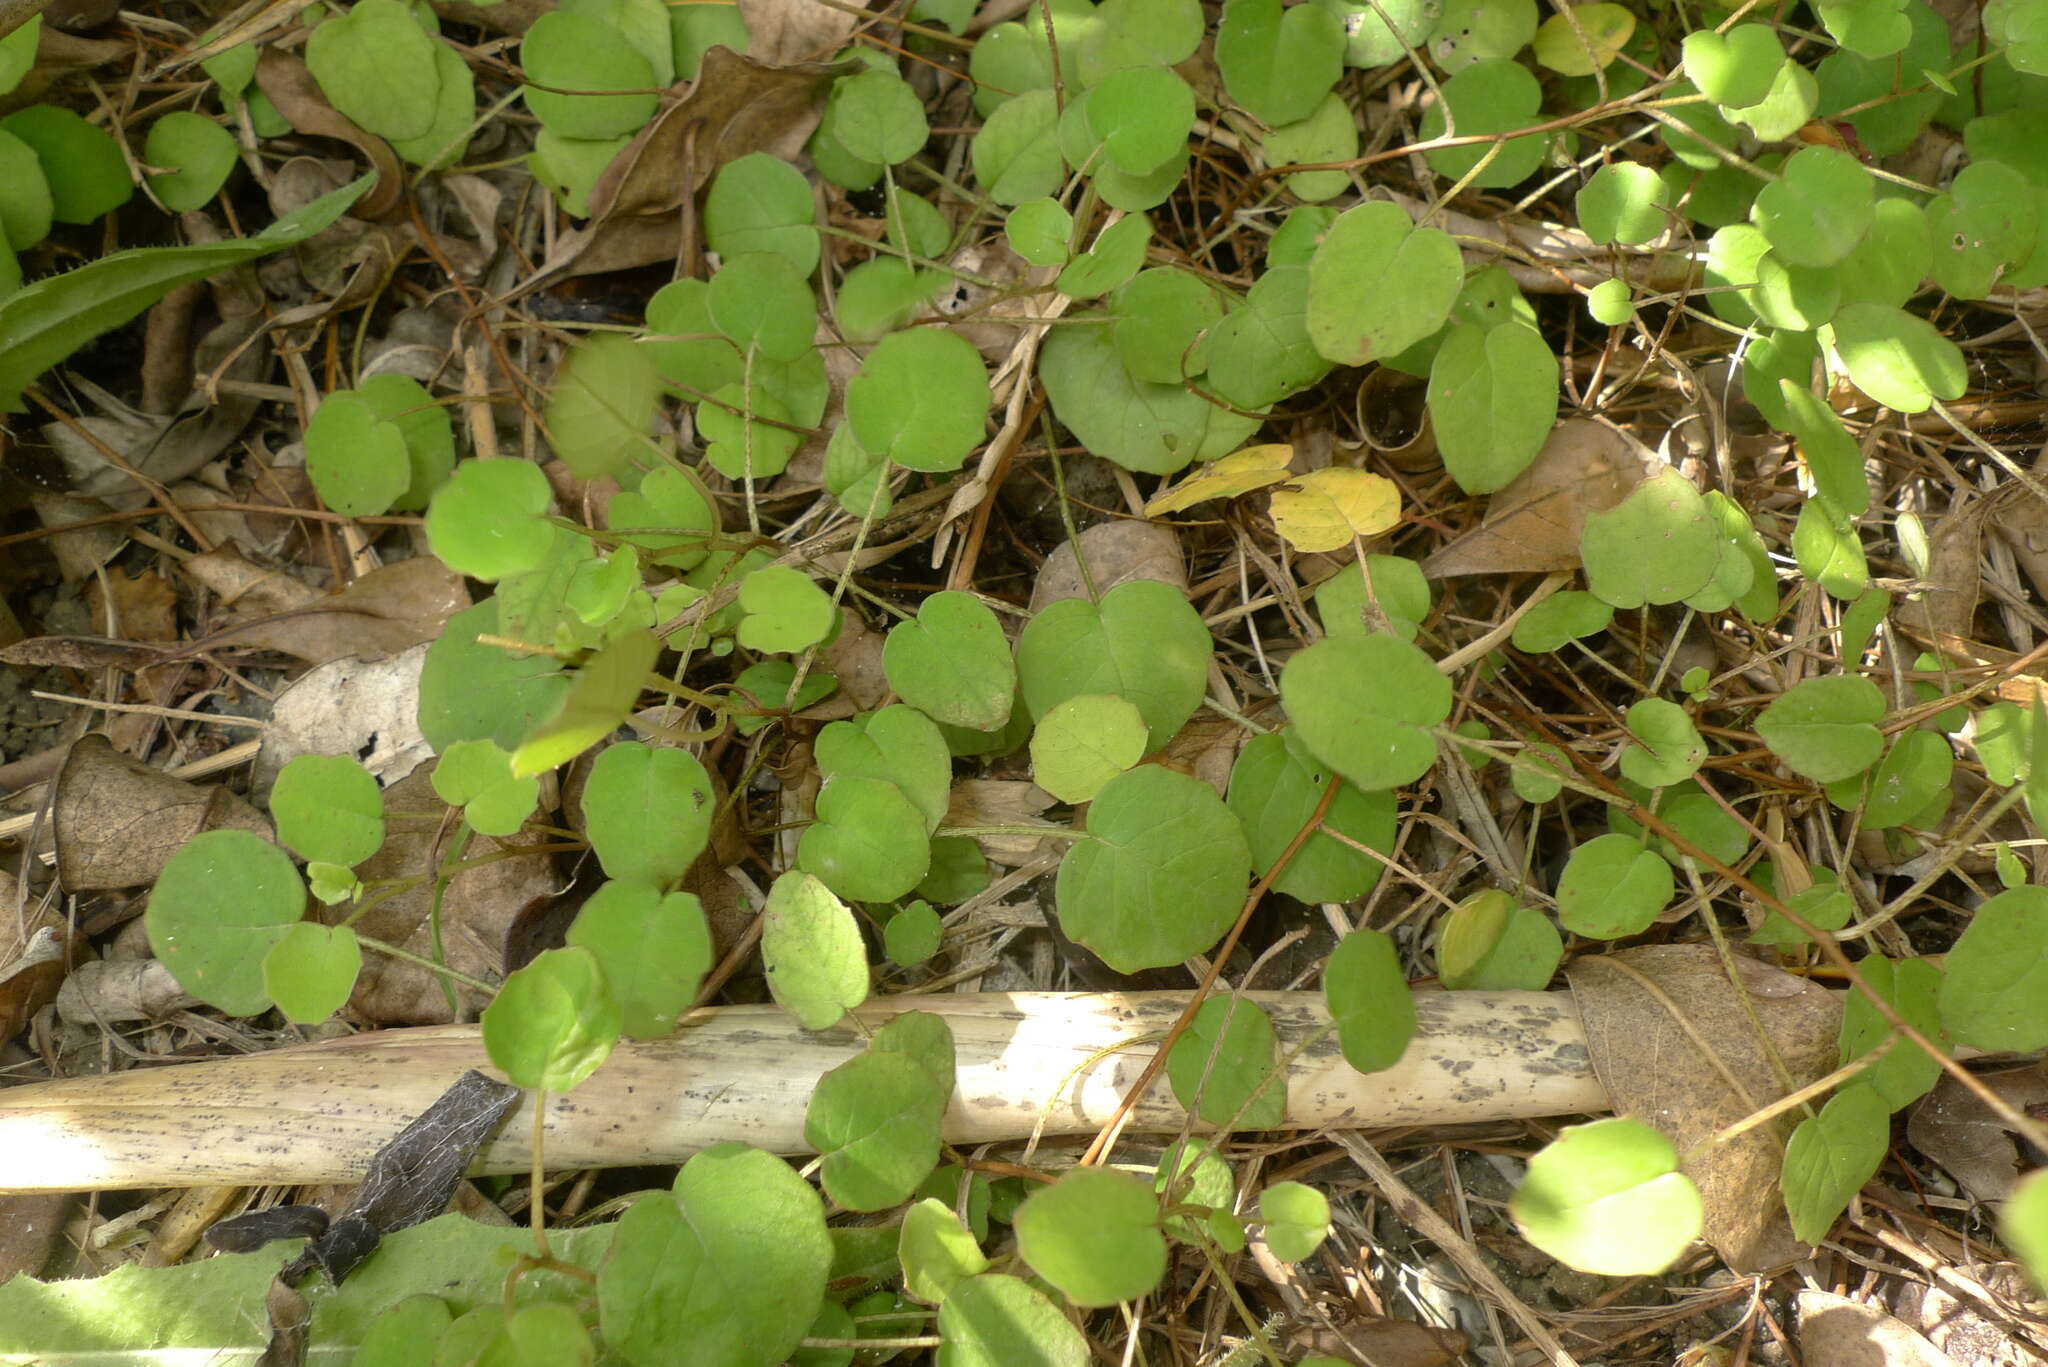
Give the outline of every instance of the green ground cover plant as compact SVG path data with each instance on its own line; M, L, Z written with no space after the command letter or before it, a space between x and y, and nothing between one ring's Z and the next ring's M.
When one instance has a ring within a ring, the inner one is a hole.
M396 879L363 872L413 813L353 755L295 757L267 797L276 840L229 828L192 837L149 889L147 942L187 992L224 1013L318 1024L350 1002L367 956L404 952L358 928L379 904L472 867L476 836L563 842L602 873L561 940L494 984L480 1024L493 1064L520 1088L570 1093L624 1040L672 1033L721 957L690 875L771 760L799 748L816 781L799 829L766 832L758 965L767 992L808 1030L824 1030L944 945L948 914L991 882L982 836L1056 841L1048 901L1062 936L1118 975L1228 955L1262 896L1353 906L1389 881L1421 795L1481 781L1515 804L1521 863L1433 886L1427 934L1354 922L1319 973L1343 1057L1363 1073L1398 1062L1418 1027L1411 978L1454 989L1543 989L1567 956L1642 936L1737 939L1851 985L1833 1086L1789 1105L1781 1198L1799 1239L1823 1240L1887 1157L1893 1116L1936 1085L1953 1052L2048 1048L2048 891L2038 885L2048 746L2038 674L2012 654L1968 658L1973 618L1929 615L1943 584L1895 454L1919 442L2032 498L2048 497L1979 412L1991 382L1959 341L2009 317L2048 277L2048 6L1996 0L1965 42L1922 0L1793 7L1431 0L1045 0L983 25L971 0L920 0L852 21L819 57L815 128L800 150L703 162L680 271L649 294L639 323L554 328L560 364L498 381L556 467L474 441L460 386L383 373L328 387L302 426L305 472L325 509L351 519L415 515L430 554L479 590L425 655L417 713L456 832L433 865ZM360 1363L667 1362L678 1341L712 1367L844 1363L929 1348L946 1367L1083 1363L1117 1307L1157 1293L1177 1258L1216 1267L1256 1237L1284 1263L1312 1257L1332 1227L1324 1194L1288 1180L1245 1193L1219 1149L1183 1139L1149 1170L1083 1163L1039 1185L966 1173L941 1143L955 1060L943 1015L911 1012L820 1082L805 1119L810 1168L734 1143L700 1154L602 1233L541 1228L497 1292L429 1290L440 1243L392 1241L375 1314L334 1330ZM612 221L635 155L698 76L752 43L745 8L614 0L550 8L482 62L473 32L421 5L363 0L305 10L292 31L320 96L392 155L389 163L261 229L217 243L126 248L53 273L44 244L147 193L167 211L205 210L294 134L255 79L258 44L200 40L205 78L127 142L54 102L0 115L0 409L55 395L54 367L181 285L311 240L372 193L418 193L500 120L564 233ZM1027 460L1077 531L1067 479L1089 457L1130 489L1130 516L1237 546L1277 587L1233 616L1159 576L1100 583L1079 554L1080 592L1035 606L966 576L889 589L858 554ZM1619 1116L1569 1128L1532 1158L1509 1210L1523 1239L1574 1269L1613 1276L1662 1273L1701 1232L1701 1196L1658 1129ZM1682 392L1708 442L1689 456L1675 427L1608 496L1550 493L1574 513L1478 571L1424 563L1427 535L1540 478L1566 418L1619 420L1658 386ZM1172 1093L1223 1132L1281 1123L1273 1021L1219 986L1167 1050ZM1330 449L1368 369L1412 385L1436 473ZM1012 828L954 820L960 782L1025 773L1072 819ZM2005 1203L1995 1237L2048 1283L2048 1174L2031 1173ZM886 701L805 717L843 692L826 653L852 629L875 632ZM1204 713L1245 733L1220 786L1174 756ZM1955 913L1939 956L1877 933L1936 888ZM0 41L0 88L33 69L36 20ZM869 236L819 212L827 198L871 207ZM1929 139L1952 149L1948 170L1895 169ZM1532 214L1561 222L1541 241L1484 226Z

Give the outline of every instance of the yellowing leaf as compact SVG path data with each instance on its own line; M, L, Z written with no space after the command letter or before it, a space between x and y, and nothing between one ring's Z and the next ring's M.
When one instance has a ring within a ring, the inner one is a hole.
M1235 497L1288 479L1288 465L1293 453L1289 444L1271 444L1246 448L1204 466L1169 492L1156 497L1145 506L1146 517L1156 517L1180 511L1206 500Z
M1531 47L1537 63L1567 77L1588 76L1612 63L1632 36L1636 25L1635 15L1619 4L1605 2L1574 6L1566 13L1554 15L1541 24Z
M511 765L514 778L531 778L570 760L622 724L644 686L661 647L651 631L639 630L623 636L591 657L576 674L555 715L541 725L513 753Z
M1377 474L1349 468L1326 468L1311 473L1272 493L1270 510L1277 531L1299 552L1333 551L1350 543L1354 536L1368 537L1386 530L1399 521L1399 492L1393 482Z

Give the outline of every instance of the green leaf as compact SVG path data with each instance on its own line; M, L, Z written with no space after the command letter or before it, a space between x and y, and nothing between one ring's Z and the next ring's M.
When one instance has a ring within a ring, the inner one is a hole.
M1967 388L1967 370L1959 348L1927 321L1896 308L1874 303L1855 303L1842 308L1832 321L1833 347L1850 379L1871 399L1903 413L1925 412L1935 399L1952 400L1961 396Z
M990 1264L971 1233L943 1201L928 1198L911 1205L904 1215L897 1249L907 1293L928 1304L942 1305L955 1287L985 1271Z
M913 967L925 963L937 953L943 941L943 920L927 901L918 900L903 906L888 921L884 929L884 946L886 955L892 962L905 967Z
M1827 786L1829 800L1846 810L1862 807L1862 825L1868 830L1885 830L1920 821L1927 806L1938 797L1944 797L1950 787L1954 755L1946 737L1933 731L1911 730L1899 736L1873 770L1864 777L1847 779Z
M1591 938L1616 939L1642 932L1668 904L1676 889L1671 865L1629 835L1608 834L1583 843L1571 852L1556 889L1559 915L1565 929Z
M1068 260L1073 231L1073 217L1058 201L1050 198L1036 198L1020 204L1007 215L1004 225L1005 236L1014 250L1029 263L1038 266L1061 266Z
M1303 119L1271 129L1260 145L1261 155L1269 166L1347 162L1358 156L1359 122L1341 97L1332 91ZM1320 202L1348 194L1353 182L1342 168L1291 172L1281 182L1288 192L1305 201ZM1303 13L1316 13L1314 7L1300 6Z
M1463 261L1456 243L1442 230L1416 226L1401 207L1375 200L1345 211L1331 226L1309 264L1306 330L1319 355L1342 364L1359 365L1397 353L1435 333L1444 324L1464 279Z
M1697 1187L1679 1171L1677 1153L1667 1137L1640 1121L1618 1117L1570 1127L1534 1157L1508 1208L1519 1230L1530 1243L1578 1271L1610 1276L1656 1275L1676 1261L1703 1228L1703 1205Z
M1604 69L1612 69L1607 88L1611 95L1622 93L1613 88L1632 74L1627 66L1615 68L1614 63L1637 29L1635 15L1622 5L1610 3L1574 4L1568 12L1561 11L1550 16L1537 28L1533 38L1533 54L1539 64L1564 76L1583 80Z
M1988 1051L2026 1052L2048 1045L2048 888L2020 887L1996 894L1977 908L1963 934L1947 955L1938 999L1944 1025L1957 1042Z
M1723 548L1716 521L1695 486L1675 469L1666 468L1639 483L1620 504L1608 511L1587 513L1579 545L1590 591L1617 609L1678 602L1706 587L1721 563Z
M1132 278L1143 264L1150 235L1150 223L1142 213L1130 213L1101 230L1088 251L1077 256L1057 277L1056 288L1075 299L1091 299L1110 292Z
M1890 1110L1874 1089L1855 1081L1839 1089L1818 1114L1799 1123L1787 1145L1782 1182L1784 1199L1795 1237L1809 1244L1823 1240L1849 1202L1876 1173L1889 1148Z
M601 740L625 721L640 693L660 648L651 631L642 629L617 638L592 657L574 676L558 710L519 745L512 756L515 776L531 776L563 764Z
M937 1357L942 1367L1087 1367L1092 1361L1087 1340L1055 1304L1019 1277L985 1273L958 1283L939 1308L938 1327L945 1342Z
M1327 1236L1330 1228L1329 1200L1318 1189L1299 1182L1284 1181L1271 1184L1260 1193L1259 1208L1267 1245L1275 1257L1284 1262L1297 1262L1312 1255Z
M53 203L50 187L33 147L0 127L0 186L6 187L0 198L0 241L10 249L6 258L8 286L0 295L13 292L21 284L21 271L13 255L32 247L49 233L53 220Z
M484 835L504 836L516 833L533 811L538 800L539 782L537 778L516 778L511 771L510 754L490 739L467 739L445 747L430 778L436 794L452 806L461 807L471 828Z
M1258 410L1315 383L1331 370L1332 364L1317 353L1305 329L1308 271L1305 264L1275 265L1269 255L1269 268L1254 284L1242 306L1232 310L1210 330L1206 344L1207 380L1217 393L1241 409Z
M1762 102L1785 61L1785 52L1774 29L1759 23L1742 23L1724 32L1701 30L1686 34L1682 47L1685 75L1706 95L1720 105L1739 108Z
M893 781L854 775L838 777L820 792L816 805L816 820L804 831L798 846L798 866L816 875L838 895L861 901L892 901L912 891L930 870L927 817Z
M1212 644L1207 628L1179 591L1155 580L1131 580L1108 591L1098 605L1077 597L1048 604L1025 628L1016 645L1020 698L1035 721L1066 699L1084 694L1111 694L1137 706L1148 727L1147 751L1162 747L1198 709L1205 695Z
M457 460L453 431L447 409L437 405L425 387L407 375L388 371L365 380L355 392L374 409L376 416L397 426L403 438L409 471L407 488L390 506L407 512L426 508L434 492L447 480Z
M262 959L263 990L288 1020L301 1025L319 1024L347 1004L361 967L362 955L355 933L346 926L331 927L302 920L288 926Z
M271 795L271 808L280 840L308 859L349 866L365 862L382 846L385 833L382 794L375 778L350 756L298 755L281 769Z
M1194 95L1188 84L1168 67L1138 66L1111 72L1089 90L1086 114L1095 135L1101 139L1102 153L1108 164L1131 175L1145 175L1183 154L1195 117Z
M1207 369L1205 333L1224 317L1224 303L1216 291L1194 273L1168 268L1142 271L1114 293L1112 304L1118 317L1111 330L1117 354L1133 378L1146 382L1177 385Z
M1371 4L1356 0L1316 0L1338 16L1347 34L1346 64L1366 70L1398 61L1425 41L1443 8L1437 0L1372 0Z
M1106 783L1138 762L1146 750L1147 732L1142 714L1132 703L1114 695L1080 694L1062 701L1039 719L1030 743L1033 782L1062 802L1077 804L1091 800Z
M35 64L42 27L42 15L35 12L11 32L0 38L0 95L14 90Z
M517 1085L557 1092L572 1091L605 1061L617 1041L623 1020L620 1005L609 991L596 954L585 948L548 949L508 976L481 1017L481 1032L492 1064Z
M1431 104L1424 112L1417 132L1424 141L1446 136L1449 127L1443 107L1448 104L1458 136L1505 133L1540 122L1541 86L1527 67L1509 59L1492 59L1472 64L1443 81L1441 102ZM1462 179L1486 162L1469 184L1483 188L1509 187L1531 176L1541 164L1549 141L1541 135L1527 135L1493 143L1469 144L1432 150L1424 154L1437 174L1453 181Z
M849 153L863 161L892 166L909 158L922 149L930 134L921 98L895 72L869 71L835 81L832 95L835 135Z
M1774 251L1791 266L1823 269L1841 262L1862 241L1873 223L1874 181L1854 156L1827 146L1807 146L1792 154L1780 169L1780 179L1763 187L1752 208L1751 218Z
M1779 381L1779 396L1786 421L1784 428L1796 441L1818 492L1851 517L1866 512L1870 501L1868 481L1864 474L1862 454L1836 413L1803 383L1787 380Z
M1193 461L1219 458L1238 448L1258 428L1261 418L1238 416L1178 384L1155 384L1133 379L1121 363L1108 328L1093 325L1054 328L1041 349L1039 375L1056 416L1091 453L1138 473L1174 474ZM1303 358L1262 355L1269 331L1251 330L1244 340L1247 348L1276 370L1292 375ZM1224 363L1212 338L1212 372ZM1232 322L1227 317L1217 328L1219 336ZM1327 364L1315 363L1310 368L1319 375Z
M2021 171L1998 161L1974 161L1957 173L1946 194L1937 196L1926 207L1935 282L1957 299L1981 299L2035 253L2039 219L2035 188Z
M1378 882L1383 866L1378 858L1333 837L1332 832L1373 850L1392 851L1396 832L1396 803L1390 791L1363 792L1342 780L1310 754L1292 727L1282 732L1255 736L1240 750L1231 772L1226 802L1242 824L1251 853L1254 875L1266 873L1312 817L1324 791L1333 781L1340 785L1319 829L1302 846L1271 886L1274 891L1307 903L1346 902L1364 895Z
M805 1140L822 1158L821 1178L828 1196L850 1211L875 1211L891 1208L907 1200L936 1166L947 1095L929 1071L909 1055L869 1049L819 1077L806 1110Z
M1562 959L1562 938L1550 918L1539 910L1516 904L1506 893L1491 888L1464 899L1443 920L1436 949L1442 985L1451 990L1532 991L1545 989Z
M680 878L707 846L714 809L713 785L701 762L684 749L652 748L639 742L624 742L608 746L594 761L581 796L582 815L592 848L609 878L667 885Z
M1943 1073L1940 1062L1903 1036L1893 1039L1891 1026L1861 992L1851 991L1844 1000L1838 1062L1844 1064L1883 1047L1883 1057L1861 1076L1895 1113L1933 1089ZM1861 980L1936 1045L1947 1046L1937 1001L1944 974L1942 968L1928 959L1910 958L1894 962L1879 954L1870 954L1856 964Z
M1670 225L1669 198L1664 180L1655 170L1636 162L1616 161L1600 167L1578 192L1574 202L1582 230L1596 242L1641 245L1659 236Z
M555 712L570 684L557 662L548 656L523 654L477 643L477 636L498 631L499 604L488 600L452 616L427 652L420 683L419 726L428 743L443 752L458 741L488 739L507 749L515 746L543 718Z
M529 462L510 458L464 460L433 498L424 521L431 551L453 570L490 583L537 567L555 542L556 530L544 517L552 501L552 491L540 469Z
M692 1156L675 1178L673 1198L659 1193L631 1204L622 1217L597 1279L597 1303L605 1342L632 1363L672 1360L680 1344L687 1344L691 1361L718 1367L774 1367L794 1353L822 1306L833 1251L818 1193L779 1157L729 1141Z
M1058 139L1059 105L1051 89L1029 90L1006 101L988 117L973 138L969 152L976 181L996 203L1011 206L1057 194L1065 170Z
M1580 590L1566 590L1555 594L1532 608L1517 621L1511 640L1515 649L1529 653L1547 653L1559 650L1568 642L1587 638L1607 629L1612 621L1614 608L1594 595Z
M924 831L935 831L945 818L952 775L950 755L941 731L922 712L897 703L846 721L829 723L819 734L814 745L815 763L828 782L854 776L883 781L899 789L921 815Z
M1017 1211L1013 1222L1021 1254L1032 1269L1080 1307L1108 1306L1138 1298L1154 1290L1164 1275L1167 1258L1154 1195L1147 1183L1125 1173L1097 1166L1071 1169L1057 1181L1032 1193Z
M890 687L909 704L942 724L986 731L1000 728L1010 715L1017 684L1009 643L995 614L972 593L945 591L926 596L918 606L916 618L892 627L883 645L883 668Z
M545 414L545 424L555 451L581 480L618 475L629 466L651 464L658 452L647 433L660 402L660 379L653 353L620 334L598 334L574 346L557 371Z
M1528 467L1545 444L1555 420L1558 402L1557 362L1548 345L1534 329L1513 324L1484 329L1468 323L1453 326L1431 365L1427 403L1446 469L1467 493L1484 493L1499 489Z
M986 367L973 345L957 333L934 328L915 328L887 336L874 348L847 387L846 410L855 434L866 449L913 470L940 474L959 469L969 453L982 442L986 414L991 401Z
M1401 1060L1418 1029L1415 1006L1394 943L1384 932L1358 929L1343 938L1329 956L1324 971L1324 993L1332 1019L1337 1024L1340 1047L1349 1066L1364 1074L1392 1067Z
M1397 787L1419 778L1436 760L1436 745L1430 730L1447 719L1453 699L1450 683L1422 651L1384 631L1362 639L1329 637L1293 655L1281 671L1281 696L1309 751L1358 787L1369 792ZM1359 687L1360 680L1373 680L1370 691Z
M1227 1212L1234 1199L1234 1185L1229 1168L1206 1140L1185 1138L1174 1141L1161 1156L1155 1168L1153 1183L1154 1194L1167 1206L1180 1206L1186 1213L1167 1214L1163 1225L1168 1235L1189 1243L1201 1243L1206 1222L1192 1217Z
M305 468L328 508L349 517L375 516L388 511L406 492L413 478L404 433L397 424L384 420L369 401L344 389L324 398L305 430Z
M144 161L157 171L150 176L150 189L167 209L177 213L201 208L216 195L240 159L234 135L213 120L188 111L175 111L157 120L151 127L144 148Z
M1318 586L1313 596L1318 617L1326 634L1364 639L1372 633L1375 607L1389 629L1403 640L1412 642L1432 609L1430 585L1417 562L1401 556L1372 553L1366 556L1362 575L1349 566Z
M388 139L415 138L428 132L433 126L440 80L435 59L436 44L401 0L358 0L345 14L327 20L314 29L306 45L306 64L330 105L369 132Z
M771 887L764 912L761 948L769 988L776 1001L807 1030L828 1029L868 997L868 968L859 927L847 907L817 878L808 873L792 872L781 875Z
M1625 778L1644 787L1662 787L1677 784L1692 776L1707 757L1707 749L1689 714L1680 706L1665 699L1649 698L1630 706L1624 723L1635 742L1622 750L1619 766Z
M35 281L0 301L0 412L23 412L22 388L92 338L132 320L176 286L213 276L236 265L293 246L327 227L375 183L367 176L279 219L255 237L191 246L132 249L105 255L78 269ZM5 128L20 134L11 117Z
M0 127L34 149L50 191L53 217L59 222L84 225L127 203L134 189L127 160L111 134L69 109L53 104L34 104L1 118Z
M770 359L791 361L811 348L816 327L816 300L803 274L783 254L757 250L727 258L709 282L706 301L711 322L743 352L751 346Z
M1824 784L1851 779L1878 761L1885 744L1876 724L1885 713L1884 696L1876 684L1857 676L1831 676L1802 681L1764 709L1755 722L1758 734L1775 754L1801 775Z
M1345 42L1344 27L1329 10L1315 5L1282 6L1279 0L1227 0L1214 36L1215 59L1231 100L1271 128L1307 119L1337 82L1342 70Z
M740 646L762 653L800 653L827 639L838 622L837 611L830 596L805 573L792 567L771 565L750 573L740 584L739 602L744 614L736 633Z
M151 950L187 992L233 1016L258 1015L272 1004L262 980L262 959L290 926L300 920L305 910L305 887L288 854L247 831L223 829L197 835L167 861L151 894L145 920Z
M1087 819L1088 839L1076 843L1061 862L1056 889L1057 912L1065 935L1090 949L1120 973L1170 965L1212 948L1238 917L1249 880L1251 857L1238 823L1212 789L1199 780L1149 764L1125 772L1104 785L1090 806Z
M1255 1002L1241 996L1221 995L1207 998L1168 1055L1167 1076L1176 1101L1206 1124L1250 1130L1275 1129L1284 1123L1286 1095L1276 1033L1269 1014Z
M2028 1271L2037 1288L2048 1287L2048 1170L2037 1170L2020 1180L2008 1197L2000 1216L1999 1230L2002 1238Z
M634 133L652 117L658 105L654 69L649 59L612 26L587 15L557 10L540 15L527 30L520 47L520 60L528 82L523 91L529 109L543 125L562 136L596 140Z

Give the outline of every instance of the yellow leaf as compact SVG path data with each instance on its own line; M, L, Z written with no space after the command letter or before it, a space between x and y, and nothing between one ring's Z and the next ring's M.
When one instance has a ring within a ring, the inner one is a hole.
M1277 531L1299 552L1331 551L1349 544L1354 537L1370 537L1395 525L1399 520L1399 492L1393 482L1377 474L1349 468L1325 468L1299 478L1271 495L1271 514Z
M1203 466L1173 489L1154 498L1144 507L1147 518L1181 511L1206 500L1234 497L1283 481L1289 477L1287 467L1293 453L1290 444L1272 444L1246 448Z
M1612 64L1632 36L1637 22L1634 14L1620 4L1602 2L1575 6L1566 14L1553 15L1539 27L1531 52L1539 64L1567 77L1590 76L1595 71Z

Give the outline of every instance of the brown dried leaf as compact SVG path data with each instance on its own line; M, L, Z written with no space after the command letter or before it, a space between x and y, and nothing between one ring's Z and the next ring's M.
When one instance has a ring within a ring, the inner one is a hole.
M1484 573L1553 571L1580 565L1579 541L1587 513L1611 510L1649 472L1645 454L1634 440L1606 424L1589 419L1568 419L1554 430L1530 467L1493 495L1481 526L1456 539L1426 559L1421 567L1428 577L1441 578Z
M370 659L397 654L416 644L437 639L448 618L470 604L463 578L431 557L417 557L372 571L340 593L285 613L225 628L199 645L208 648L227 645L275 650L314 664L347 658Z
M120 567L112 567L88 584L87 601L91 621L102 626L109 625L109 602L112 608L111 622L121 640L170 642L177 639L175 594L163 576L151 570L133 579Z
M271 823L238 795L221 786L203 787L172 777L115 750L106 737L95 732L73 743L57 780L53 817L59 880L67 892L119 889L152 883L167 860L193 836L213 829L242 829L272 839Z
M508 934L526 903L556 893L559 884L548 856L528 854L490 860L493 854L516 848L516 843L478 836L470 840L465 857L474 862L450 879L441 904L441 936L447 967L494 986L501 978ZM409 878L432 873L459 825L431 788L430 768L422 767L386 790L387 811L416 814L413 820L393 825L383 847L358 871L363 880ZM447 1023L452 1019L437 975L415 964L369 954L350 1000L351 1008L378 1025ZM400 947L431 962L436 954L431 917L434 891L430 880L376 905L355 924L360 933ZM465 1020L474 1020L491 993L457 985L455 991ZM339 923L352 908L325 908L322 916Z
M699 77L684 96L661 111L610 164L592 189L590 222L560 240L539 280L561 273L586 274L628 269L673 258L680 240L680 209L722 165L758 150L784 159L798 153L816 125L831 79L851 68L841 65L780 66L716 46L704 55ZM797 0L805 9L837 17L839 11ZM769 50L758 33L752 46L757 53Z
M1188 584L1178 536L1170 526L1133 519L1115 519L1083 529L1079 540L1097 595L1131 580L1151 578L1185 592ZM1087 596L1078 565L1073 541L1058 545L1041 566L1029 607L1034 615L1054 601Z
M383 784L395 783L433 756L420 731L417 720L419 680L428 646L422 643L387 659L371 662L345 658L314 667L280 693L273 704L252 778L252 792L266 793L285 763L302 754L353 755Z
M944 825L970 827L1044 825L1048 830L1062 830L1066 827L1038 820L1041 813L1055 803L1052 796L1028 781L971 779L955 782L950 794ZM985 855L993 862L1016 868L1037 858L1046 848L1045 840L1016 835L976 836Z
M761 62L778 67L819 60L843 47L862 17L855 8L823 5L814 0L738 0L740 15L749 35L749 53Z
M1968 638L1974 636L1973 624L1982 586L1982 534L1992 499L1974 499L1965 508L1941 518L1929 535L1929 561L1926 579L1931 587L1917 607L1906 609L1923 629Z
M1954 1078L1944 1075L1932 1091L1915 1106L1908 1120L1907 1137L1926 1157L1944 1167L1973 1198L1990 1204L2003 1201L2017 1181L2023 1166L2017 1138L2006 1122ZM2048 1111L2048 1064L2039 1063L1982 1072L1979 1079L2018 1110Z
M107 960L80 965L63 984L56 997L59 1014L65 1021L85 1028L138 1020L160 1021L173 1012L194 1006L198 999L185 992L170 971L160 960Z
M358 150L378 174L378 184L351 208L350 213L357 218L372 220L383 217L399 204L405 186L399 157L387 143L340 114L327 101L304 63L273 46L264 46L256 74L256 84L298 133L341 140Z
M0 1041L10 1040L24 1028L35 1013L55 1000L66 977L66 956L61 928L46 925L34 932L19 955L0 962Z
M1340 1326L1304 1325L1288 1336L1288 1346L1296 1353L1321 1355L1365 1367L1445 1367L1460 1360L1472 1345L1468 1336L1458 1330L1439 1328L1414 1321L1388 1317L1374 1317L1355 1320Z
M108 667L130 670L138 670L160 662L169 652L147 645L96 637L47 636L28 639L0 650L0 663L38 668L54 667L91 670Z
M1834 1067L1841 1008L1837 994L1753 960L1735 960L1743 983L1730 982L1712 945L1651 946L1577 959L1567 971L1571 989L1583 1019L1595 1072L1607 1089L1616 1112L1657 1126L1683 1154L1709 1136L1783 1095L1771 1059L1751 1026L1751 1011L1761 1021L1796 1088L1816 1080ZM1794 1240L1777 1190L1788 1129L1782 1124L1760 1126L1734 1141L1707 1147L1682 1169L1699 1187L1705 1206L1705 1237L1740 1274L1763 1270L1803 1256L1803 1247ZM1730 1089L1729 1076L1740 1083L1747 1096ZM1715 1053L1715 1060L1702 1055L1700 1040Z
M0 1195L0 1284L19 1274L34 1276L41 1274L60 1244L70 1206L77 1198L68 1192Z

